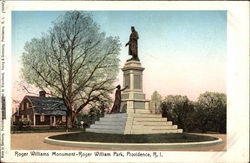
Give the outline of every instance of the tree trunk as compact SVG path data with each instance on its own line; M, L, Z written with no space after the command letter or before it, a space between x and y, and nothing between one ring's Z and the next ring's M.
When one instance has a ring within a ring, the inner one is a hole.
M67 124L66 122L67 126L66 124L67 129L72 128L73 128L74 120L75 122L76 116L77 114L75 112L69 111L67 115Z
M68 129L72 128L73 126L72 115L72 111L68 111L67 114L66 127Z
M73 128L74 122L76 119L77 114L88 104L86 103L84 104L83 104L75 111L71 111L73 110L70 104L66 105L67 107L68 105L67 110L67 117L66 126L67 130L69 128Z

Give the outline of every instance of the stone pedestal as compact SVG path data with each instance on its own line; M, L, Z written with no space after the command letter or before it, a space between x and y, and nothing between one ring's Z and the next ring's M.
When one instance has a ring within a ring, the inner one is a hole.
M147 100L145 99L145 95L143 92L143 72L144 68L142 67L140 62L132 60L133 61L127 61L122 69L123 73L123 87L128 86L128 88L122 92L122 99L121 108L121 112L126 113L136 113L137 110L148 110L149 108L149 100Z
M111 114L105 114L105 116L101 118L92 125L85 131L91 132L102 133L125 134L145 134L168 133L182 133L183 131L182 129L178 129L178 125L173 125L171 121L167 121L167 118L163 118L161 114L154 114L150 113L149 106L149 100L145 100L145 95L143 92L143 71L144 69L139 61L130 60L132 61L127 61L122 69L124 78L123 79L123 87L128 86L128 88L122 92L122 101L120 109L121 113Z

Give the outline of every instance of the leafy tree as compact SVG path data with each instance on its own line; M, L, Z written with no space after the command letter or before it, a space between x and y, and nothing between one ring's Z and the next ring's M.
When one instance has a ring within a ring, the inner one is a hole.
M172 121L185 131L186 129L185 123L186 123L188 112L192 109L189 105L190 101L189 100L186 96L182 96L178 95L177 96L169 95L163 101L161 106L162 112L163 117L167 117L168 119Z
M167 118L172 121L185 131L198 132L202 131L203 132L212 131L222 133L226 133L226 95L222 93L210 92L205 92L199 96L198 100L194 102L188 100L187 96L174 96L170 95L165 98L161 106L163 116Z
M23 67L22 70L22 75L27 82L43 90L49 91L51 95L63 98L65 104L67 108L67 127L71 127L76 116L82 109L89 105L97 102L101 99L109 99L109 96L113 89L112 84L115 80L118 72L119 61L118 57L121 46L118 37L106 37L104 32L100 32L100 27L96 24L88 14L82 12L74 11L72 12L67 12L53 23L53 27L40 38L34 38L30 41L26 43L24 49L25 51L22 56Z
M162 99L161 95L156 91L155 90L151 96L150 107L151 112L154 113L158 113L156 114L161 113L161 109L160 107Z
M100 119L100 117L103 117L105 112L107 112L110 105L110 103L106 103L106 102L101 101L96 105L94 105L90 106L89 112L84 114L85 113L80 112L77 116L75 123L75 125L79 127L80 125L81 127L81 123L79 122L83 121L86 128L87 127L88 127L96 121Z
M203 132L208 131L212 131L224 133L226 132L226 95L222 93L210 92L206 92L202 94L199 97L195 107L196 111L200 118L199 119L200 128L201 128Z

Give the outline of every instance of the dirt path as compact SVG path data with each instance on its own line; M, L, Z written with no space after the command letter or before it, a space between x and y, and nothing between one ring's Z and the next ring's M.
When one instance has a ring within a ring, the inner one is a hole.
M55 135L61 134L65 134L67 132L54 132L52 133L29 133L15 134L11 134L11 149L14 150L14 149L19 150L114 150L114 149L94 148L75 147L67 146L53 145L45 143L43 141L45 137ZM223 140L223 143L216 145L204 147L186 148L165 149L158 149L156 150L163 151L226 151L226 142L227 142L225 134L200 134L203 135L212 136L220 138ZM130 149L115 149L116 150L132 150ZM144 149L147 150L151 150L149 149ZM136 150L137 149L132 149L134 150Z

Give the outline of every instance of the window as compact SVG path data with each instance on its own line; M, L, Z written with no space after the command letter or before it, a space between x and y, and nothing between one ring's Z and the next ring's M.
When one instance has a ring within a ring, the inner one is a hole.
M62 116L62 122L66 122L66 116Z
M24 103L22 103L21 106L21 110L24 110Z
M16 122L16 116L13 116L13 122Z
M30 116L28 114L27 116L27 120L29 121L30 120Z
M26 105L26 109L30 108L29 107L29 103L27 101Z
M44 122L45 120L45 116L44 115L40 115L40 122Z
M24 115L21 115L21 120L24 120Z

